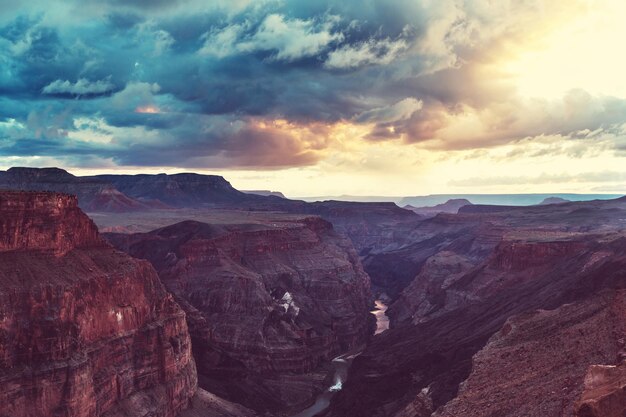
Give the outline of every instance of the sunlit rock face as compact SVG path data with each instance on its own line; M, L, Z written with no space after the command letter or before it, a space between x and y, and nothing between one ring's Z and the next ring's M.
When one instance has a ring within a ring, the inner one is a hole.
M269 222L216 224L187 221L143 234L125 235L106 235L111 242L134 256L151 260L162 280L187 312L201 386L257 410L275 410L296 409L308 403L323 386L325 372L317 368L342 352L362 345L373 331L374 318L369 312L371 297L368 279L349 240L335 233L331 224L317 217L290 217Z
M187 406L196 389L197 380L185 314L165 290L152 266L147 262L134 259L111 248L100 239L93 223L77 207L75 197L53 193L0 192L0 401L0 415L22 417L61 416L89 417L134 415L172 417Z

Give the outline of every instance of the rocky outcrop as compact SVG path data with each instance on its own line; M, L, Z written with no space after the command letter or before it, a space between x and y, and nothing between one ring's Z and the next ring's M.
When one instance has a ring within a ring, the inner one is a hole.
M334 224L337 231L349 237L360 255L396 248L402 245L407 230L420 220L420 216L408 210L404 210L392 203L359 203L339 201L329 201L310 203L291 200L278 193L261 191L243 192L236 189L221 176L186 173L177 174L105 175L78 177L58 168L12 168L6 171L0 171L0 189L54 191L77 195L79 206L89 213L97 214L105 223L108 230L133 231L145 230L135 223L154 225L149 230L179 221L202 217L199 209L228 209L256 211L277 211L297 214L318 215ZM129 216L140 216L130 224Z
M213 392L257 410L284 410L301 408L313 398L324 382L325 370L318 368L340 353L364 344L373 329L373 316L368 312L371 301L369 281L350 242L334 232L331 224L319 218L285 216L266 223L214 224L187 221L143 234L106 236L112 243L136 257L147 259L155 266L162 280L187 312L202 387Z
M103 416L112 417L133 416L174 417L187 406L196 389L197 379L185 314L166 291L148 262L135 260L103 243L90 220L77 207L76 198L61 194L0 192L0 240L3 246L0 252L0 415L22 417L60 416L89 417Z
M626 410L626 366L623 362L619 365L593 365L589 367L584 383L584 391L581 399L578 403L576 409L576 417L623 417Z
M623 373L620 387L620 374L615 367L589 366L596 363L615 363L626 333L624 318L626 314L626 291L608 291L580 302L565 305L553 310L539 310L512 317L504 325L473 358L471 375L461 385L458 396L435 413L433 417L453 417L470 414L477 417L494 415L538 417L551 416L573 416L576 408L575 404L585 388L583 404L579 406L578 416L622 416L626 408L626 398L623 391L626 381Z
M443 250L428 258L415 278L401 293L388 312L395 327L407 321L416 324L440 316L445 313L473 303L477 303L487 298L521 282L546 274L557 265L572 261L580 253L584 253L588 250L587 243L580 241L524 242L516 241L500 241L491 254L483 259L471 256L471 252L451 245L447 248L456 250Z
M363 258L364 268L371 278L374 286L381 289L393 298L400 296L403 289L412 283L423 268L429 258L441 252L448 252L460 255L473 264L477 264L488 256L501 239L502 233L490 227L483 227L477 219L447 214L439 214L435 217L412 224L405 224L401 227L402 236L397 243L405 242L395 249L389 247L369 254ZM389 311L390 317L403 314L396 312L397 308L392 306Z
M90 219L84 215L78 207L76 197L63 194L55 194L36 192L14 192L6 191L0 193L0 247L0 251L27 250L48 250L58 255L62 255L77 247L101 245L96 227Z
M502 243L495 249L493 257L490 264L493 268L511 272L523 270L530 268L545 266L584 251L586 245L584 241L577 241L553 241L527 242L507 241Z

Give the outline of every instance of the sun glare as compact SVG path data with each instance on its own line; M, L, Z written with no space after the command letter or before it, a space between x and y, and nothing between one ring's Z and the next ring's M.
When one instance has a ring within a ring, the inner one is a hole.
M571 89L582 89L594 95L607 95L626 98L626 83L623 78L626 71L626 55L622 53L623 42L626 38L626 26L624 22L626 15L626 2L619 0L590 1L588 12L569 24L562 27L545 40L543 48L523 51L518 55L518 59L510 63L505 67L516 79L516 86L520 94L529 97L558 98Z

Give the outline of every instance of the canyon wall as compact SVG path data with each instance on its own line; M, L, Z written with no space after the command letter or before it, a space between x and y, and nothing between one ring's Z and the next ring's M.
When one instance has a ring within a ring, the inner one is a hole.
M208 390L257 410L272 411L298 408L307 404L323 386L326 371L320 367L338 354L363 345L373 330L373 317L368 311L372 301L368 279L349 240L335 233L331 224L317 217L289 217L265 223L213 224L187 221L143 234L125 235L108 234L107 238L119 248L137 257L147 259L154 265L164 283L187 312L199 374L200 385Z
M0 415L21 417L64 416L70 417L129 416L174 417L188 405L196 390L197 379L185 314L161 284L155 271L148 262L133 259L102 242L93 223L78 209L75 197L56 193L0 192L0 369Z
M626 239L622 222L626 215L626 201L622 199L604 202L568 203L541 207L470 211L464 207L459 215L439 215L418 225L408 236L416 241L390 253L376 255L380 271L392 270L398 251L415 266L417 272L389 308L393 328L377 336L354 361L344 388L333 400L325 416L456 417L466 415L479 417L564 416L616 416L622 413L624 346L626 338L624 295L626 287Z

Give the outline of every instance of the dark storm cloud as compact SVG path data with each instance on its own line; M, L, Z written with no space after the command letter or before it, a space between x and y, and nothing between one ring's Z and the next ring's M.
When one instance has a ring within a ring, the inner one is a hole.
M489 11L493 7L522 16L533 7L533 1L494 6L485 0L424 2L409 0L372 1L220 0L210 2L195 0L28 1L12 7L0 0L0 156L54 156L77 161L87 155L125 165L222 166L276 167L312 164L322 157L326 142L286 127L267 127L277 119L302 126L343 121L372 126L368 139L387 140L402 137L407 143L435 139L454 117L470 108L477 113L512 94L510 88L477 75L477 69L502 35L513 38L527 29L530 19L511 24L493 18ZM581 129L612 128L625 118L623 103L577 97L560 105L538 104L524 105L529 112L544 111L551 113L540 123L514 113L513 107L500 106L493 113L498 120L489 137L441 144L443 148L492 146L522 136L556 133L576 135ZM562 115L564 107L576 112L576 122Z

